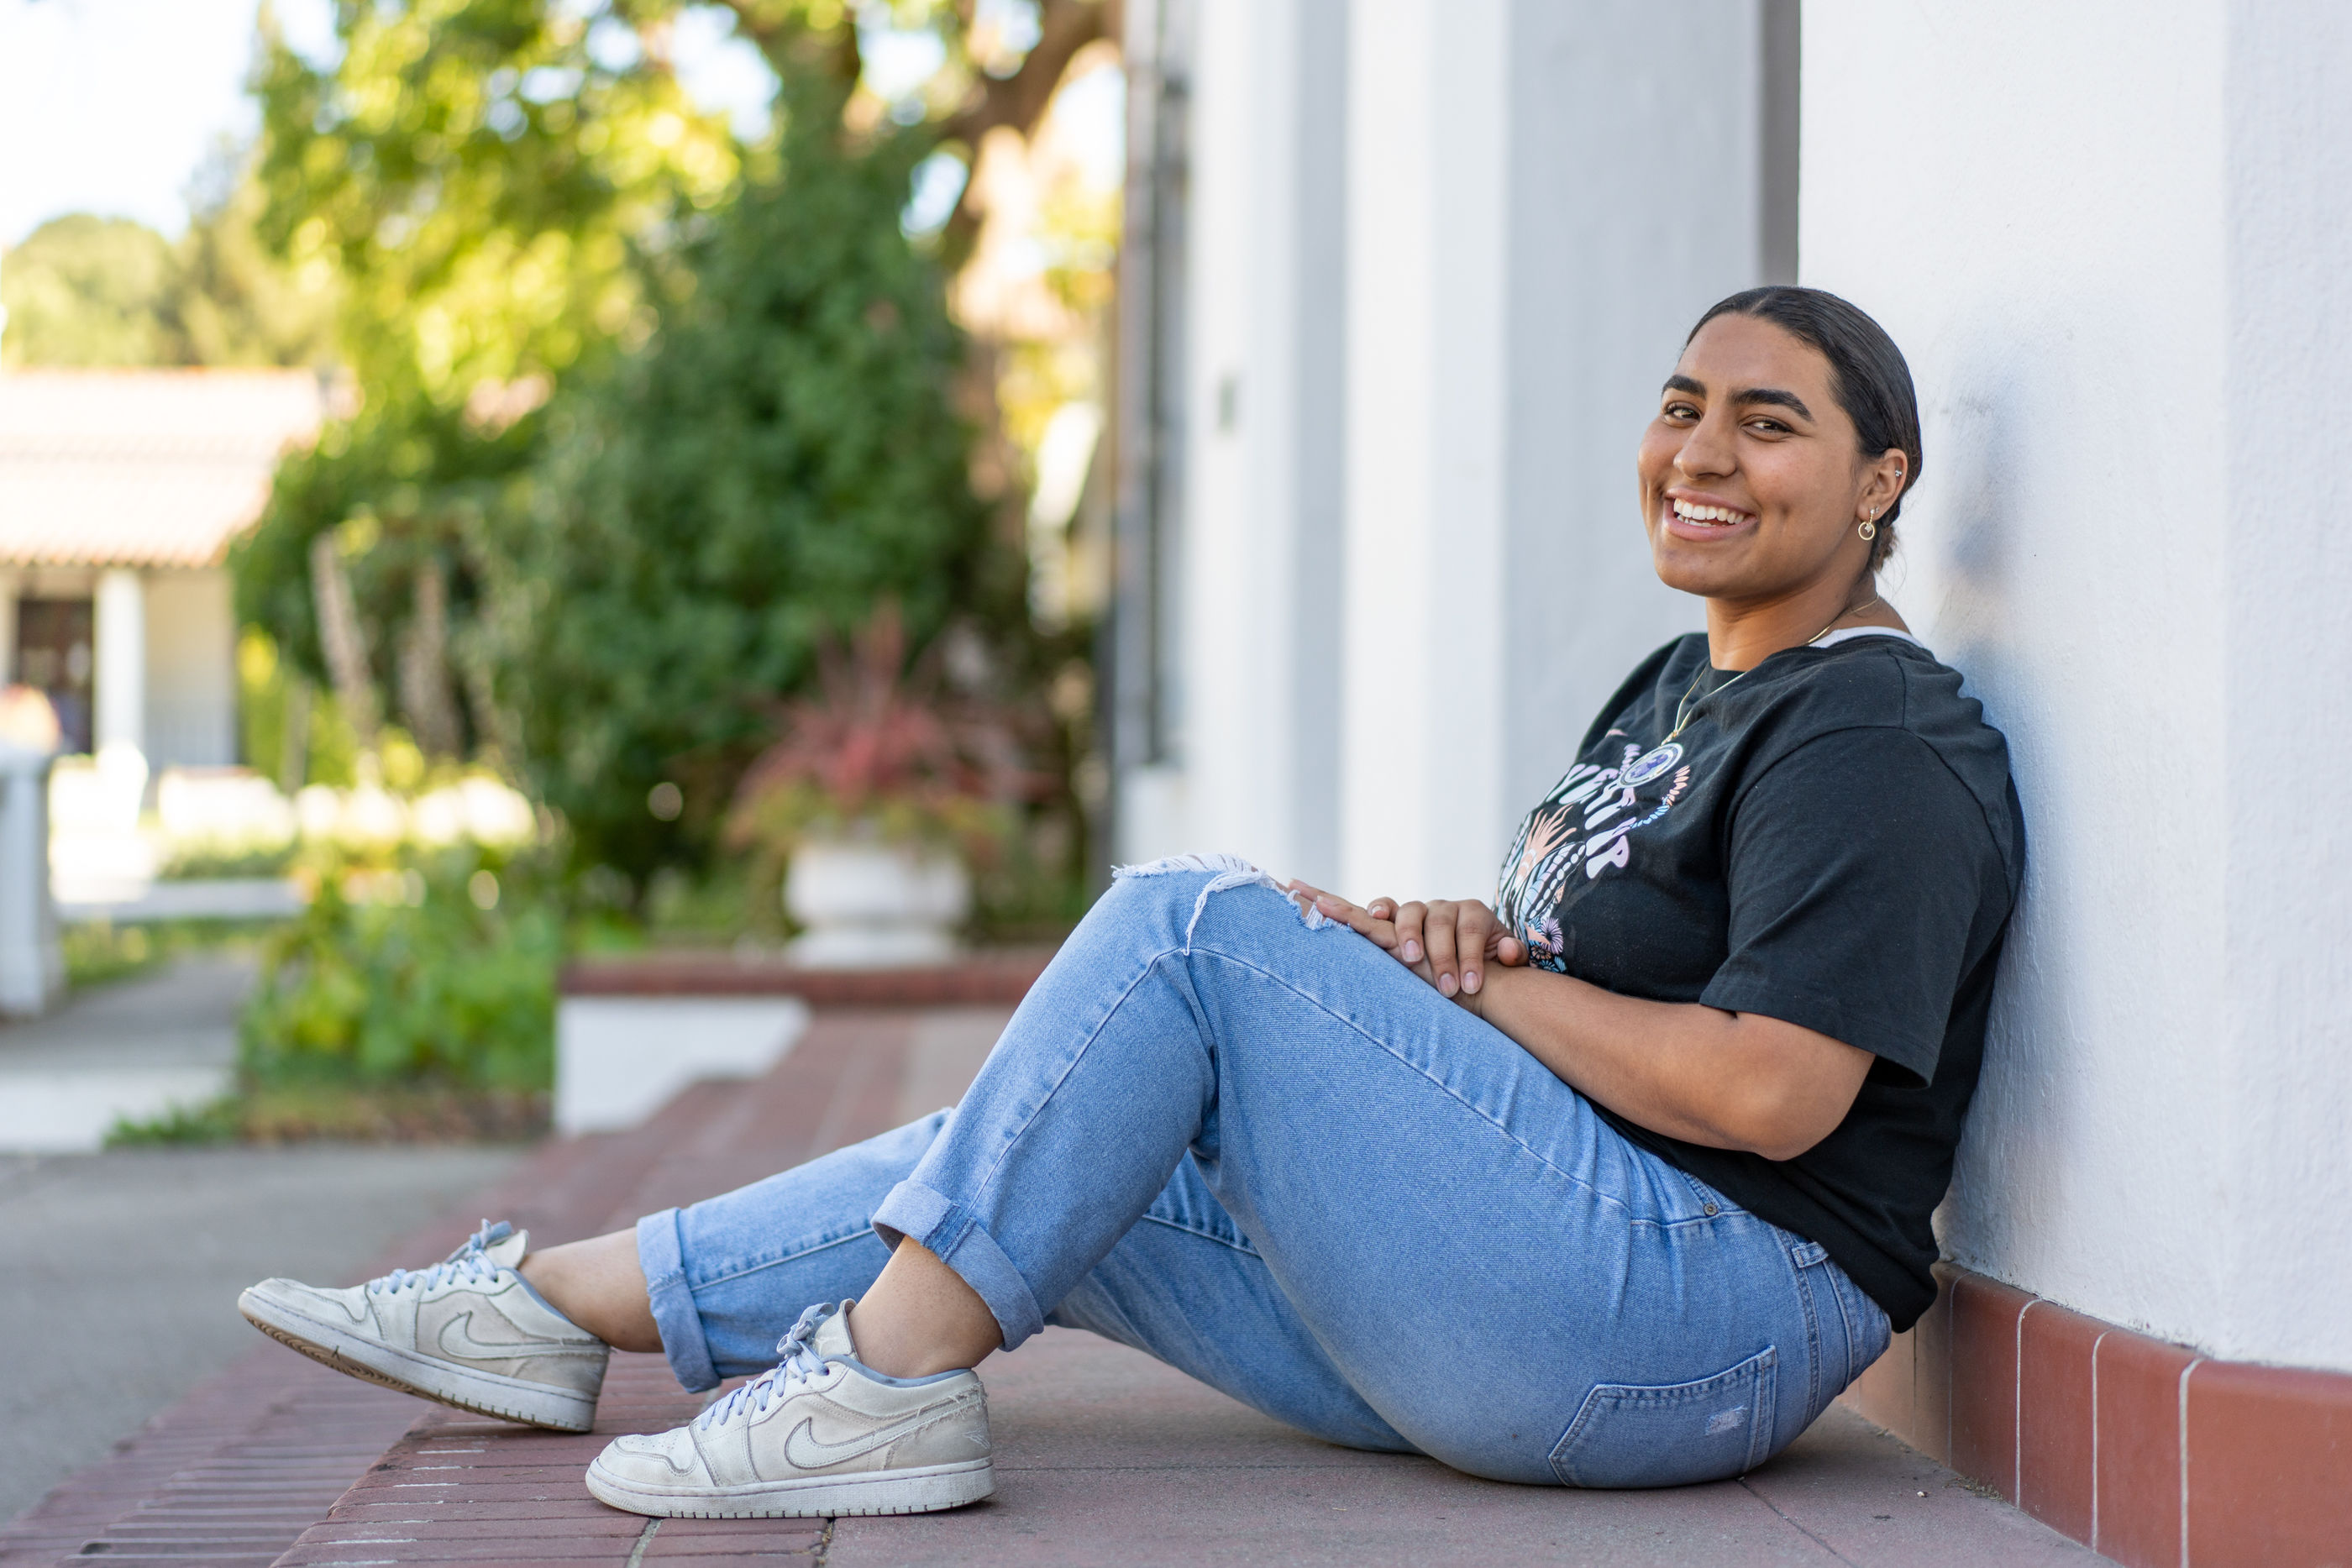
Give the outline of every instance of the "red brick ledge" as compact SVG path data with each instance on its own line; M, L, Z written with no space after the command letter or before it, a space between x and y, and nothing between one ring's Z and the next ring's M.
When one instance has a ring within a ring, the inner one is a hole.
M582 958L564 966L558 986L563 997L730 996L792 996L821 1008L1018 1004L1054 955L1051 947L977 953L949 964L887 969L808 969L771 957L740 957L726 953L657 952Z
M1940 1264L1937 1303L1843 1396L1847 1406L2098 1552L2134 1568L2292 1568L2352 1562L2352 1375L2221 1361L2109 1324L1967 1270Z

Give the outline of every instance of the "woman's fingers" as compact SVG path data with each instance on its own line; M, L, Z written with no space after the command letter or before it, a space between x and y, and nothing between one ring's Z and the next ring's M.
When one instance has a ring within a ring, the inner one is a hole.
M1384 894L1370 901L1366 908L1367 914L1381 925L1383 936L1374 937L1380 944L1402 960L1403 956L1401 950L1402 936L1396 925L1399 910L1397 901Z
M1402 960L1409 964L1421 962L1425 956L1424 934L1426 905L1417 900L1400 905L1392 918L1399 944L1395 950Z
M1293 898L1328 918L1343 923L1417 970L1445 996L1475 995L1482 989L1489 964L1515 967L1528 962L1527 944L1508 932L1493 910L1479 901L1399 901L1382 894L1360 906L1297 878L1286 884Z
M1499 923L1492 910L1479 901L1463 901L1455 905L1455 938L1462 963L1462 982L1464 992L1475 995L1484 985L1484 966L1500 932Z
M1381 906L1393 901L1375 900L1372 910L1360 907L1335 894L1325 892L1295 878L1286 887L1293 898L1303 900L1325 917L1342 923L1383 948L1393 952L1398 945L1394 925L1387 917L1375 912Z
M1457 904L1451 901L1436 900L1428 904L1423 933L1433 980L1440 992L1450 998L1455 996L1464 985L1457 963Z

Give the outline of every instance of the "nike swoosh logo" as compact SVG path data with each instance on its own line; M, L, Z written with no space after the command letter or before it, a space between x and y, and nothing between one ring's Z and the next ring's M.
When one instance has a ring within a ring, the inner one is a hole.
M945 1407L933 1407L845 1444L824 1444L813 1437L813 1419L804 1419L788 1434L784 1446L784 1458L798 1469L816 1469L859 1458L950 1415L961 1405L954 1402Z
M470 1332L472 1315L469 1312L445 1323L437 1337L438 1349L446 1355L457 1359L478 1360L496 1360L541 1355L585 1356L597 1354L600 1348L567 1343L534 1340L485 1343L473 1338Z

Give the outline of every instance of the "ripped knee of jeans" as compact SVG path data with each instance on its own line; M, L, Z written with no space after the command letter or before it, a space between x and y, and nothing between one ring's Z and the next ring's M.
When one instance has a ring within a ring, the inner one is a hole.
M1173 855L1138 865L1114 867L1115 880L1191 873L1213 873L1200 890L1185 932L1185 954L1191 953L1194 931L1213 894L1240 887L1261 886L1282 894L1297 910L1303 925L1310 931L1337 924L1271 874L1243 857L1222 853Z

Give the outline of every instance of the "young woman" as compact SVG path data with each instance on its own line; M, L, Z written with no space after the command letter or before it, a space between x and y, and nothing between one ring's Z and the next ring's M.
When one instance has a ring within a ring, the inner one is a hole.
M1637 458L1640 510L1661 578L1706 601L1706 626L1643 660L1586 734L1575 767L1528 814L1503 862L1498 903L1346 901L1217 856L1124 871L1028 995L961 1107L622 1233L537 1252L498 1226L436 1267L339 1291L267 1281L240 1302L256 1324L307 1354L462 1407L572 1430L588 1427L608 1347L663 1352L688 1389L761 1372L683 1429L614 1440L587 1474L596 1497L639 1513L754 1516L904 1511L956 1506L992 1489L980 1362L1055 1322L1132 1344L1303 1430L1344 1446L1422 1453L1491 1479L1594 1487L1659 1486L1738 1475L1790 1442L1933 1300L1931 1210L1942 1196L1979 1066L1993 977L2020 875L2023 835L2002 739L1875 589L1921 452L1908 367L1875 322L1832 295L1781 287L1738 294L1706 313L1666 381Z

